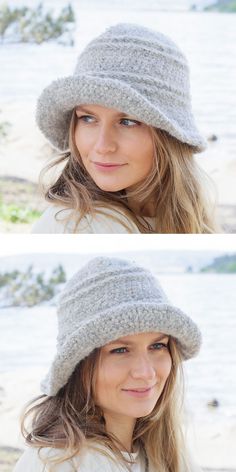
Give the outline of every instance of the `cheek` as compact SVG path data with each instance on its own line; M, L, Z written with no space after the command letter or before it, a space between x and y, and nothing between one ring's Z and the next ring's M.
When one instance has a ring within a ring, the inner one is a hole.
M172 365L172 360L170 354L167 354L166 356L161 359L160 359L156 368L160 379L163 383L165 383L171 371Z
M137 136L133 143L133 156L135 156L135 160L142 168L146 170L150 170L153 164L154 158L154 148L153 144L152 139L149 133L145 132Z
M104 361L98 370L96 386L96 394L97 400L101 403L103 399L108 397L115 391L118 384L120 380L121 374L120 370L113 363Z
M77 125L75 129L75 132L74 139L76 147L78 150L82 158L89 152L90 145L90 141L91 137L86 131L84 131Z

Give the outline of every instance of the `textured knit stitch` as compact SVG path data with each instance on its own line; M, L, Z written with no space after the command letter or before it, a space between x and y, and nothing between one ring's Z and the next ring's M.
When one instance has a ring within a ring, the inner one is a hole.
M196 324L185 314L181 310L170 303L157 280L149 271L129 261L115 258L97 257L88 262L83 268L78 271L66 285L59 300L58 311L58 324L57 353L50 370L47 376L41 384L42 391L48 395L56 395L60 388L66 384L77 364L94 350L122 336L146 332L161 332L174 337L178 343L183 359L189 359L198 353L201 342L201 334Z
M164 130L182 142L193 146L193 152L202 152L206 147L206 141L199 133L192 114L188 63L182 52L172 40L163 34L139 25L122 23L111 27L90 42L79 56L75 70L74 75L57 79L44 89L38 100L36 118L39 127L51 144L61 151L68 150L68 132L73 108L81 104L97 104L124 112L147 124Z

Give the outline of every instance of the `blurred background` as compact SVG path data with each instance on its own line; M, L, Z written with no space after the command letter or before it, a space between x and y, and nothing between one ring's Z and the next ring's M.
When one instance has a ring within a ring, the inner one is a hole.
M228 240L229 236L225 236L224 245L213 239L186 238L164 239L150 238L147 251L145 237L140 238L136 235L119 235L119 245L116 237L96 236L96 247L92 238L80 238L79 249L77 238L71 239L69 246L62 245L62 240L40 236L40 245L38 237L14 235L2 236L0 251L0 453L0 472L9 472L24 446L19 430L19 416L23 406L27 401L40 394L40 382L46 373L55 353L57 327L56 322L56 306L57 298L66 281L86 262L97 255L110 255L129 259L149 268L160 281L171 302L189 314L199 326L203 335L203 345L198 357L184 363L186 378L186 410L185 414L189 443L199 464L207 471L236 471L235 443L236 439L236 308L236 240Z
M235 24L236 0L128 0L72 0L68 3L64 0L46 0L40 3L36 0L17 0L0 3L0 71L0 232L29 232L32 222L37 219L45 207L45 203L37 191L37 184L40 170L55 153L35 126L35 109L37 97L45 86L58 77L72 74L78 55L88 42L107 27L118 22L135 22L155 29L168 35L179 45L186 55L190 66L193 109L199 129L207 139L209 145L206 151L196 156L197 162L211 176L217 187L219 214L226 233L236 233L236 189L235 185L236 167L236 119L236 84L235 77L236 53L236 31Z

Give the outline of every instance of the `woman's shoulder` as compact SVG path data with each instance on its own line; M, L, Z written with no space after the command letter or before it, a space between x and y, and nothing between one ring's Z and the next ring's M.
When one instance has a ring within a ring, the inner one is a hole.
M44 465L39 456L39 450L35 448L31 447L28 447L23 453L20 458L17 462L13 470L13 472L43 472L45 469Z
M49 459L58 458L62 457L63 451L58 449L45 447L40 449L35 447L28 447L24 452L16 464L12 472L50 472ZM83 472L99 470L106 472L106 470L111 471L105 468L103 459L98 453L91 454L89 451L83 452L72 459L68 459L56 465L53 469L56 472L73 472L78 471Z
M46 462L47 459L51 457L61 457L61 450L52 448L45 447L40 449L35 447L27 447L13 469L13 472L50 472L49 466ZM55 469L55 472L72 472L73 470L71 461L67 460L62 463L58 464Z
M59 233L82 233L86 234L91 233L97 234L102 233L102 234L109 233L139 233L138 227L121 211L117 212L115 209L109 208L103 208L102 210L95 212L95 215L85 215L80 221L77 227L75 227L75 221L70 216L72 210L54 205L50 205L32 227L32 233L40 234Z
M59 464L54 468L55 472L99 472L124 472L126 469L121 464L117 463L111 458L113 454L105 455L101 452L103 448L101 447L99 452L99 450L89 447L84 447L79 454L72 459L69 459ZM62 451L58 449L44 447L40 449L33 447L28 447L26 451L24 452L12 472L50 472L50 468L45 462L46 459L54 457L57 458L61 457Z
M98 234L99 233L106 233L110 234L115 233L141 233L135 223L131 221L129 217L125 213L125 212L120 209L119 210L115 208L110 207L108 208L97 209L94 215L86 215L86 219L88 224L92 230L91 232Z
M54 233L52 234L74 233L74 226L73 221L70 221L70 216L71 210L69 209L54 205L50 205L43 213L40 217L34 224L31 231L32 233L41 234L47 234ZM83 233L83 232L88 233L90 232L87 224L85 219L80 225L80 232Z

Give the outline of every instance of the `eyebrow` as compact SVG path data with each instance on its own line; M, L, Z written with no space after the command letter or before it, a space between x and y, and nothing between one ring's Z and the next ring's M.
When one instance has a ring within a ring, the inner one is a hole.
M82 111L90 114L96 115L96 113L84 107L80 106L78 108L77 106L77 110L78 112ZM120 112L115 114L117 115L115 116L119 117L132 116L126 113Z
M130 342L129 342L121 338L120 339L113 341L107 344L108 345L121 344L121 343L125 345L132 345L136 343ZM159 337L154 339L151 343L152 344L156 342L158 342L168 337L168 335L164 334Z

